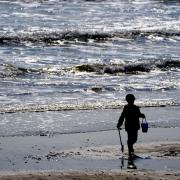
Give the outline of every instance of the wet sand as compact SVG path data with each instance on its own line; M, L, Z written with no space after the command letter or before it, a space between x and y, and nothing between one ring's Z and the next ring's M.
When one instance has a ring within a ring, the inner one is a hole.
M9 179L19 180L24 179L74 179L158 179L180 179L180 141L179 128L150 128L148 133L146 134L139 132L139 139L135 147L136 154L141 157L133 162L137 165L137 170L127 170L127 148L125 145L125 153L121 154L121 148L119 144L118 132L116 130L108 131L70 134L51 136L37 136L15 137L0 137L0 179L4 180ZM122 130L122 136L123 142L126 146L126 132Z
M179 180L180 176L180 173L178 172L157 171L135 171L125 170L127 171L115 172L102 172L104 171L98 172L39 172L19 173L8 175L2 175L0 176L0 180L60 180L58 179L65 180L91 180L89 179L96 180L100 180L98 179L105 180L130 180L128 179L135 180L154 180L152 179L159 180Z

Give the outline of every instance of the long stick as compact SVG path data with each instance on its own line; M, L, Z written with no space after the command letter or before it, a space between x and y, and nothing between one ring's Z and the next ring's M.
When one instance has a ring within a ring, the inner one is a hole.
M120 131L120 129L118 129L120 142L121 146L121 148L122 154L124 151L124 146L122 142Z

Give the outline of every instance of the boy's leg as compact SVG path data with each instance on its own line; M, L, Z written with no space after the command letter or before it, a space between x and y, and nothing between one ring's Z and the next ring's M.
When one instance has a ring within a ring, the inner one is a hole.
M133 153L134 155L134 148L133 147L134 143L136 143L138 135L138 131L129 131L127 132L128 136L128 140L127 142L129 154L130 157Z

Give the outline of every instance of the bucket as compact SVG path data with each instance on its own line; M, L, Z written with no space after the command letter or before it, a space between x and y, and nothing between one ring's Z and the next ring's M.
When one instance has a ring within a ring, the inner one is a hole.
M142 131L143 133L147 133L148 131L148 124L145 118L143 123L143 120L141 124Z

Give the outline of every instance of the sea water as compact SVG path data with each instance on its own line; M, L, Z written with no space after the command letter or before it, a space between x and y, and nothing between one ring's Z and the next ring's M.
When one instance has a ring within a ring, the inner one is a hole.
M136 104L142 107L142 111L146 113L151 126L159 127L180 127L179 118L180 92L180 2L176 0L133 0L129 1L119 0L108 1L104 0L94 0L90 1L80 0L69 0L65 1L55 0L0 0L0 116L0 136L19 135L29 135L81 132L107 130L116 128L116 123L122 107L125 103L125 95L132 92L136 97Z

